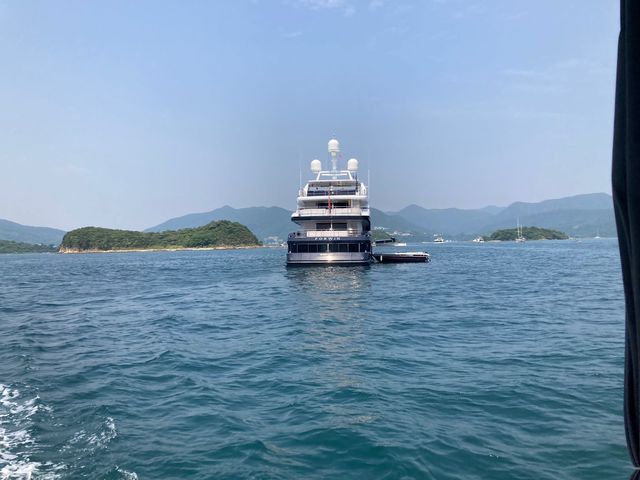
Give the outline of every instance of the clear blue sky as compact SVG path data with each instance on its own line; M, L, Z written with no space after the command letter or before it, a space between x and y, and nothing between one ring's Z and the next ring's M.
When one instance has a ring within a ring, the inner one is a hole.
M609 191L616 48L619 20L618 0L467 0L364 1L350 0L108 1L0 1L0 218L67 229L88 225L142 229L178 215L230 205L237 207L260 205L294 208L300 162L307 177L309 160L326 156L326 143L333 133L340 139L345 157L358 157L362 169L371 171L372 205L389 211L414 203L427 207L480 207L490 204L504 205L517 200L534 201L580 193Z

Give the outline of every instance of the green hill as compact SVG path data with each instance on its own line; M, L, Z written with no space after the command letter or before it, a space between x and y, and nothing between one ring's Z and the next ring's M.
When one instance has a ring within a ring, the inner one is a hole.
M515 225L518 219L523 223L566 232L575 237L591 237L597 234L604 236L616 236L615 217L613 211L613 202L610 195L603 193L595 193L542 201L537 203L516 202L504 208L494 207L471 210L455 209L428 209L416 205L412 205L389 215L399 216L424 230L441 233L448 237L463 239L472 239L479 233L486 233L501 229L508 229Z
M5 240L30 244L59 245L65 232L57 229L46 227L28 226L0 218L0 240Z
M267 242L269 237L279 237L281 242L287 238L288 233L295 230L296 226L291 221L291 211L278 207L253 207L236 209L229 206L225 206L208 212L190 214L168 220L160 224L145 230L147 232L159 232L167 230L173 230L198 227L213 221L225 219L240 223L247 226L260 240Z
M0 254L7 253L53 253L57 251L55 247L48 245L33 244L21 242L17 242L4 240L0 240Z
M159 232L145 232L109 229L94 227L85 227L68 232L64 237L60 248L60 252L107 251L130 250L198 248L227 247L241 247L258 246L260 243L250 230L242 224L225 220L221 220L208 223L201 227Z
M537 227L522 227L522 236L527 240L562 240L570 238L565 233L557 230L546 229ZM491 235L483 237L486 240L515 241L517 234L517 228L512 229L506 229L495 231Z

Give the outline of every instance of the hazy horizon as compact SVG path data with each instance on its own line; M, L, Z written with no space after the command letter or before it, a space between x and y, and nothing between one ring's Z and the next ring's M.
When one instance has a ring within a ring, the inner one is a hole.
M155 224L145 224L139 227L129 229L142 231L156 226L172 219L181 217L192 214L202 214L228 207L233 209L256 208L281 208L286 210L295 211L295 207L290 207L279 205L257 205L238 206L225 204L205 210L185 212L174 216L165 218ZM440 210L454 209L465 210L482 210L486 208L497 208L504 209L517 202L532 203L536 203L548 200L556 200L576 196L584 195L605 194L611 196L611 192L590 192L567 196L542 199L538 201L528 202L519 200L515 200L504 205L484 205L476 207L471 207L463 208L455 206L434 207L433 209ZM69 228L58 227L54 225L41 225L25 224L20 222L16 222L26 226L49 227L67 231L82 227L91 226L95 226L109 228L117 228L107 225L89 224L76 226ZM392 210L383 208L373 205L371 207L382 211L388 214L394 214L406 207L414 205L425 208L430 208L414 203L409 203L401 208ZM16 221L9 218L4 218L0 217L0 220Z
M250 1L180 4L157 2L95 4L68 1L63 8L48 2L0 2L0 57L6 74L0 76L0 205L0 218L24 224L70 229L90 225L141 230L174 217L230 205L236 208L273 205L294 209L301 166L303 181L309 177L309 161L326 156L326 143L334 134L341 142L344 158L358 157L363 178L371 171L371 205L389 212L415 203L426 208L481 208L488 205L505 206L516 201L534 202L586 193L609 193L617 35L619 30L619 5L595 0L554 2L435 0L421 2L325 0L286 0L275 2Z

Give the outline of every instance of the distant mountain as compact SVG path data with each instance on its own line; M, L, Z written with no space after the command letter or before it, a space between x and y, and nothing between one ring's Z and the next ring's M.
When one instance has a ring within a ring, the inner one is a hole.
M34 244L55 245L59 245L65 233L65 231L47 227L24 226L18 223L7 220L0 219L0 240L6 240L10 241Z
M454 208L442 209L428 209L415 205L411 205L392 215L400 217L413 224L417 225L420 229L443 234L453 235L470 232L478 232L495 218L493 214L480 210L466 210Z
M549 228L563 231L572 236L616 236L612 199L610 195L603 193L595 193L542 201L535 203L516 202L505 208L495 207L487 207L475 210L447 209L428 209L413 205L389 215L396 215L426 230L436 231L445 235L464 238L479 234L488 234L497 229L512 228L519 219L521 225Z
M616 236L611 196L603 193L597 193L563 198L533 203L516 202L506 207L491 206L479 209L427 209L413 204L397 212L385 212L371 207L372 227L383 227L390 231L410 233L415 239L430 237L437 232L451 238L467 239L482 234L489 234L495 230L514 227L518 218L522 225L540 227L559 230L573 236ZM208 212L190 214L168 220L145 231L152 232L198 227L215 220L230 220L244 224L262 241L268 242L268 237L277 237L284 241L288 234L298 227L290 220L292 211L278 207L263 207L235 208L225 206Z
M168 220L156 226L147 229L146 232L157 232L167 230L175 230L185 228L191 228L207 224L211 221L224 219L238 222L245 225L262 241L271 237L277 237L284 241L289 233L297 229L296 224L291 221L292 211L277 207L252 207L236 209L229 206L225 206L209 212L190 214ZM383 227L391 231L409 232L414 233L423 232L423 228L409 222L403 218L395 215L389 215L378 209L371 208L371 214L372 224L377 227Z
M287 234L295 229L295 225L291 221L291 211L278 207L253 207L237 209L229 206L225 206L208 212L190 214L179 217L173 218L153 227L146 229L147 232L156 232L168 230L176 230L186 228L192 228L204 225L215 220L230 220L245 225L262 241L271 236L276 236L283 240L287 239Z
M410 222L404 218L397 215L388 214L376 208L370 208L372 228L381 227L390 231L417 233L419 232L423 233L425 229L415 224ZM434 233L430 231L427 233Z
M564 210L611 210L613 206L612 196L604 193L597 193L593 194L586 194L556 199L547 200L536 203L515 202L510 205L497 214L503 218L513 218L519 216L530 215L553 211Z
M492 214L497 214L504 210L507 207L502 207L491 205L478 209L481 211Z

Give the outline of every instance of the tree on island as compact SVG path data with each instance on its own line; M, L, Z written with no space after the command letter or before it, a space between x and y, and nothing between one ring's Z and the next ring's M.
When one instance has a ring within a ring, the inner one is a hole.
M110 229L95 227L85 227L68 232L64 237L59 251L97 251L194 248L233 247L259 246L260 242L247 227L239 223L225 220L211 222L200 227L169 231L155 232L146 232Z
M17 242L5 240L0 240L0 254L5 253L54 253L58 249L51 245L32 244L28 243L21 242Z
M527 240L564 240L569 238L568 235L561 231L536 227L522 227L522 235ZM485 241L515 241L518 234L517 228L507 229L498 230L487 236L483 236Z

